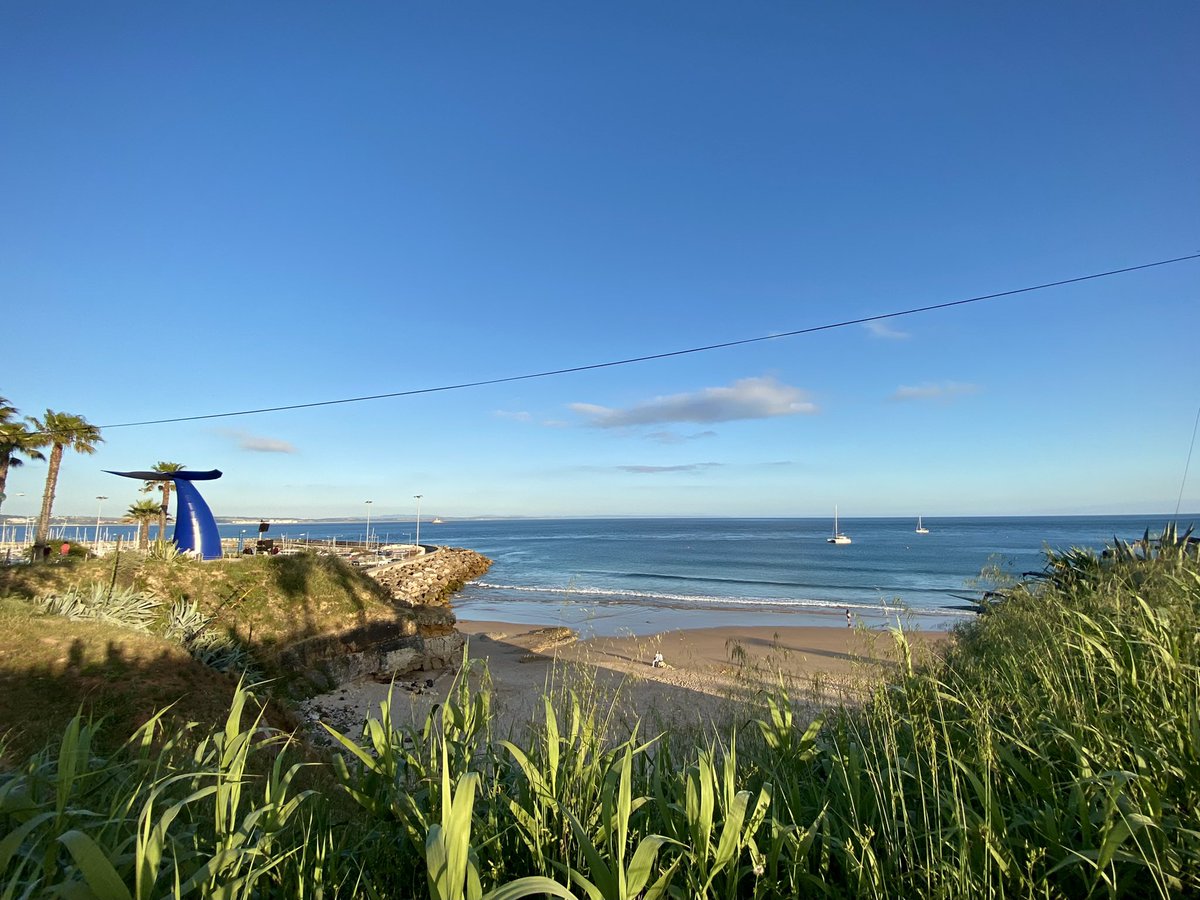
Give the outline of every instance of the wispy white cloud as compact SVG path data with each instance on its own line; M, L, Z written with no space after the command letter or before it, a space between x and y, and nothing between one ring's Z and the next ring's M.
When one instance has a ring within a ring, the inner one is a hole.
M701 462L697 463L664 466L646 465L623 465L614 467L621 471L637 474L652 474L701 471L723 465L717 462Z
M587 424L602 428L613 428L674 422L709 423L814 413L819 410L802 389L780 383L772 377L742 379L727 387L711 387L695 392L664 396L624 409L610 408L594 404L574 403L568 406L588 420Z
M528 422L532 420L532 416L529 412L521 411L495 410L493 415L498 418L521 422Z
M911 337L910 333L893 328L887 320L878 320L864 323L863 327L875 338L895 340L903 340Z
M718 432L711 430L689 434L682 434L672 431L658 431L646 434L646 439L668 445L676 445L691 441L716 437Z
M232 429L219 429L218 433L236 443L239 449L250 452L271 453L293 454L298 452L297 448L291 443L281 439L272 438Z
M913 386L901 386L892 394L890 399L899 401L912 400L947 400L960 396L972 394L979 392L979 386L974 384L948 381L937 383L924 383Z

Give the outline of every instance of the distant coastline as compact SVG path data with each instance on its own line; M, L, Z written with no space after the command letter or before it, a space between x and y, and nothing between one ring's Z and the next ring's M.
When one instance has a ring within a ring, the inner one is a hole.
M421 516L422 525L483 522L657 521L671 520L748 522L825 521L824 515L783 516L656 515L535 515ZM983 514L931 515L922 510L925 519L947 522L962 521L984 518L1002 521L1116 519L1136 517L1152 519L1160 525L1168 521L1177 521L1185 526L1194 521L1200 524L1200 511L1174 513L1166 512L1132 512L1040 513L993 515ZM256 526L263 521L273 526L288 525L333 525L362 523L363 516L319 517L276 516L268 515L252 517L215 515L216 524L226 526ZM55 527L62 525L79 526L94 525L98 519L95 514L60 515L56 513L53 518ZM402 524L415 522L415 516L399 514L372 515L372 523ZM857 515L853 520L871 522L906 521L916 516L910 515ZM1 512L0 523L7 525L21 525L36 517L36 513L20 514ZM104 525L127 524L123 517L104 514L98 520Z

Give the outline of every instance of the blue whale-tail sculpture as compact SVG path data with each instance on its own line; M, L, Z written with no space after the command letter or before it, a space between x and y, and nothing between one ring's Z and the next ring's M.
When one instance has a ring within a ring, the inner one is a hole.
M151 471L119 472L105 469L110 474L146 481L170 481L174 483L177 501L176 522L173 540L180 552L194 551L204 560L218 559L222 557L221 541L212 512L192 482L214 480L221 477L222 472L216 469L202 472L180 471L166 473Z

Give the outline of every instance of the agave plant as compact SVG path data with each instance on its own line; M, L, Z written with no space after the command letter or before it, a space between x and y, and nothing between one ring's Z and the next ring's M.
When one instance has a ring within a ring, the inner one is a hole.
M238 673L253 681L260 680L261 674L255 669L253 657L246 647L232 637L211 627L212 617L205 615L193 601L180 599L173 604L169 612L166 630L167 637L177 641L199 662L218 671Z
M179 550L177 545L172 542L161 540L151 543L149 551L150 558L168 561L168 562L177 560L183 555Z
M60 594L44 595L35 600L35 606L43 613L62 616L74 620L98 620L145 632L157 617L160 606L159 601L151 595L132 588L115 589L102 583L94 583L85 588L72 588Z
M186 644L207 629L212 618L205 615L193 601L185 599L180 599L173 604L168 614L166 629L166 635L170 638Z

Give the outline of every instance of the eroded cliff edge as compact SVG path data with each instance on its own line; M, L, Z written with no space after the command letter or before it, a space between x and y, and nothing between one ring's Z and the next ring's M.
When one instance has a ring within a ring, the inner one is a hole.
M375 621L345 632L306 640L285 650L281 662L304 674L304 678L316 691L326 691L335 686L368 676L402 678L415 672L436 670L457 659L465 640L455 629L455 617L448 605L453 594L467 582L486 573L492 561L475 551L462 548L426 547L423 555L368 569L367 573L390 596L398 614L392 622Z

